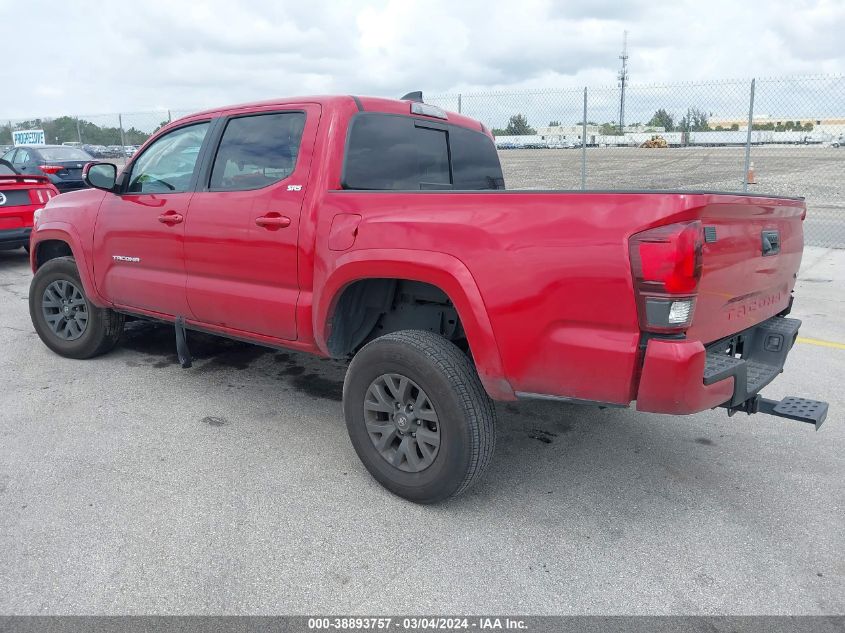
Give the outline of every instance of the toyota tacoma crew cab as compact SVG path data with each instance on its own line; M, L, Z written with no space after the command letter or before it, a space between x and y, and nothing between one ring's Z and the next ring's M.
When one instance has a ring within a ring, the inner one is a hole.
M31 239L31 321L44 344L62 356L86 360L118 345L126 315L173 323L175 346L183 366L190 366L190 330L350 361L343 389L343 410L352 445L370 473L392 493L429 504L459 494L479 479L494 452L495 400L542 399L680 415L723 406L729 414L762 412L820 425L828 404L801 398L766 400L759 392L781 372L801 322L788 316L803 250L803 199L695 191L507 191L491 131L476 120L423 103L420 92L399 100L346 96L292 98L209 110L172 122L154 135L121 171L109 163L89 163L83 175L90 188L54 197L37 215Z

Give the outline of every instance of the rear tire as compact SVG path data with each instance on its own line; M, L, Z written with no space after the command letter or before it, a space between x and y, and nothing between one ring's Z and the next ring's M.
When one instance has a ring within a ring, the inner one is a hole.
M85 294L78 270L72 257L60 257L46 262L35 274L30 286L29 301L30 314L35 329L44 344L57 354L68 358L85 359L97 356L109 351L117 345L123 330L124 319L122 315L111 310L94 306Z
M442 337L426 331L406 330L385 335L367 344L353 358L344 381L343 400L345 419L352 444L364 465L374 478L394 494L417 503L435 503L461 494L479 479L491 460L495 443L495 410L469 358L453 344Z

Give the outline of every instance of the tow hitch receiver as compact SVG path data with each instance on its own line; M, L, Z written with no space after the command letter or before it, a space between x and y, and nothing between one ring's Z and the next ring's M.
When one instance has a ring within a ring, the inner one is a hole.
M756 413L766 413L771 415L813 424L818 431L827 416L828 410L828 403L799 397L789 396L780 401L773 400L757 395L737 407L727 409L730 416L739 411L743 411L750 415Z

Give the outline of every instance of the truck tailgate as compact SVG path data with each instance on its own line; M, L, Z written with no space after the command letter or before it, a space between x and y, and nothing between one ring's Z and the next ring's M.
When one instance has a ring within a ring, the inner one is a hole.
M692 323L687 333L688 338L697 339L706 344L729 336L776 315L788 307L800 265L803 246L803 217L806 211L802 199L719 196L701 207L700 214L705 236L702 257L702 275Z

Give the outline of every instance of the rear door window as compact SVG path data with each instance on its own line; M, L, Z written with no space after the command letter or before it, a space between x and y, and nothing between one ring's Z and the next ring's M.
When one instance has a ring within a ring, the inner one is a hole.
M220 191L235 191L262 188L288 177L294 171L306 119L305 112L291 112L262 114L233 118L227 124L215 158L210 181L210 189Z
M343 178L343 187L349 189L386 190L465 189L471 190L504 188L503 178L494 144L485 134L464 128L410 117L376 113L363 113L354 118L348 135Z
M19 149L16 154L13 162L14 166L19 168L24 166L28 163L30 159L30 155L28 150L23 149Z

